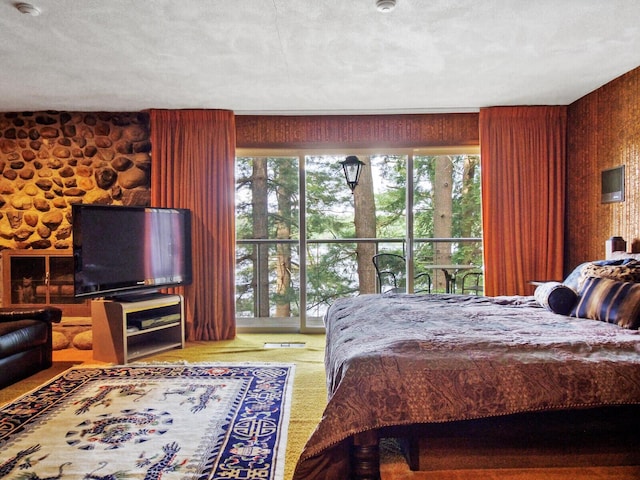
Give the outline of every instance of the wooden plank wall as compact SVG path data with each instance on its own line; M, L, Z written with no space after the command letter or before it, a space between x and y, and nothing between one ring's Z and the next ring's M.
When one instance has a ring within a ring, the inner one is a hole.
M614 235L622 236L627 242L627 251L640 252L640 67L621 76L573 103L568 107L567 160L568 175L565 242L565 271L569 271L582 262L605 257L605 240ZM625 187L625 202L601 204L601 171L624 164L626 170Z
M478 113L462 113L457 114L374 115L316 116L236 116L236 147L241 148L355 148L457 146L474 146L479 144Z

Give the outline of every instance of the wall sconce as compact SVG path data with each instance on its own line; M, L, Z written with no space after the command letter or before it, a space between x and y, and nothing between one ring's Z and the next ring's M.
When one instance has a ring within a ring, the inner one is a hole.
M362 169L365 163L359 160L357 156L347 156L343 162L340 162L344 170L344 173L347 184L350 188L353 193L356 186L357 186Z

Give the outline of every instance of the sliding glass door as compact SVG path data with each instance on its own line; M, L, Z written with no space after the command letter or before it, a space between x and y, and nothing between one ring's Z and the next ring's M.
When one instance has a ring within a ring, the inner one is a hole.
M372 260L380 252L392 253L409 261L398 276L405 291L414 291L414 277L425 278L418 273L429 272L433 279L432 291L445 291L449 283L437 265L481 265L481 246L479 224L479 163L472 174L469 169L478 156L466 154L428 155L400 152L390 153L354 152L365 165L358 185L352 192L346 184L340 162L353 152L243 152L236 158L236 207L237 229L236 305L239 330L314 331L323 329L322 318L329 305L337 298L381 291L383 289Z
M270 326L284 328L298 328L300 315L300 269L299 158L295 156L256 156L239 158L236 162L236 314L239 319L270 319ZM261 326L259 322L251 322L255 327Z

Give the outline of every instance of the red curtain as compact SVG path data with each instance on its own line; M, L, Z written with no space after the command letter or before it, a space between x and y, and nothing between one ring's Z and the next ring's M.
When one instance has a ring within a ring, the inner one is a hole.
M235 118L233 112L221 110L150 110L152 154L151 183L152 205L158 206L190 209L192 214L193 283L184 289L185 299L186 333L189 340L219 340L235 338L235 211L234 198Z
M531 295L534 289L530 281L562 280L563 270L566 143L566 107L537 107L496 107L481 109L479 118L482 174L482 204L485 276L485 291L487 295Z

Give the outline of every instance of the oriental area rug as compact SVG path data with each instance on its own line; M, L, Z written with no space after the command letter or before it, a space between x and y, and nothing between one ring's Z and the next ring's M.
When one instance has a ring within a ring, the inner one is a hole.
M286 443L294 365L268 364L183 365L151 364L84 368L73 368L0 409L0 478L152 479L256 479L275 480L283 478Z

